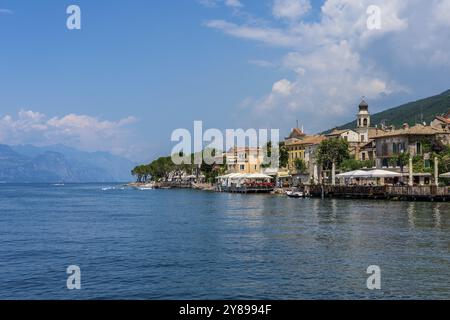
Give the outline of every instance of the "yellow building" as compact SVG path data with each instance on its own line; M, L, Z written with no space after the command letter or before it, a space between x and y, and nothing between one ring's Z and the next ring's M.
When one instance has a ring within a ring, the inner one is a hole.
M261 173L261 167L264 161L264 153L263 149L259 148L253 148L245 147L240 148L236 147L231 149L226 153L226 157L227 169L228 173L239 173L246 174Z
M289 171L293 174L297 174L296 166L296 162L298 159L303 161L307 167L309 164L310 157L305 155L305 151L308 146L319 144L327 138L318 134L314 136L305 136L301 139L290 139L285 141L285 146L287 150L289 155L288 162L288 167Z

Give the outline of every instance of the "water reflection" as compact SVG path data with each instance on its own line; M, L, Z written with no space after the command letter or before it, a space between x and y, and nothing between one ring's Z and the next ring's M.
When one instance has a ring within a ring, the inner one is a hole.
M407 208L408 218L408 222L411 229L414 229L415 227L415 221L416 207L416 203L414 202L409 202Z
M435 228L441 228L441 213L440 209L441 205L439 203L435 205L433 209L433 215L435 223Z

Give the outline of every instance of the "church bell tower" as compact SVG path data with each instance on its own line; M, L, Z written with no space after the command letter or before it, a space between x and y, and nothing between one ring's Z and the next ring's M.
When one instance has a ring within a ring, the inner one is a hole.
M363 99L359 106L359 111L357 115L357 128L369 128L371 123L370 122L370 118L369 107L366 101L364 100Z

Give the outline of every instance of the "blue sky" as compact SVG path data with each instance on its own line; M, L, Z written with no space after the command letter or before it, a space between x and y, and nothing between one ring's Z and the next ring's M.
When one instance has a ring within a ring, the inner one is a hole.
M353 119L360 96L367 96L373 112L411 100L435 94L450 88L449 70L450 0L415 1L363 1L339 0L316 1L300 0L264 0L95 1L44 1L2 0L0 4L0 143L14 144L31 143L40 145L62 143L86 150L108 150L140 162L169 152L173 146L169 135L177 128L192 128L194 120L203 120L206 128L280 128L284 135L298 120L311 134ZM382 30L369 31L365 25L367 19L366 8L371 4L379 5L382 10ZM72 4L80 5L82 15L82 30L66 29L66 7Z

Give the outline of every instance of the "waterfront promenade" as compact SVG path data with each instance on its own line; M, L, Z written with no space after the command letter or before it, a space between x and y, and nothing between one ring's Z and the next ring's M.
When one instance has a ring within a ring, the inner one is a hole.
M353 199L376 199L397 200L420 201L450 201L450 187L422 186L346 186L314 185L316 186L308 186L311 196L316 197L346 198Z

